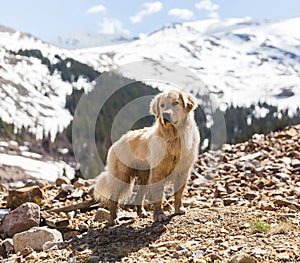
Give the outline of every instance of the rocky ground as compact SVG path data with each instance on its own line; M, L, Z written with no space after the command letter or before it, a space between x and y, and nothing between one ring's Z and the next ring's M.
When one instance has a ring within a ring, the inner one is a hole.
M54 185L40 181L28 181L27 187L19 189L8 188L6 184L0 185L0 215L2 219L0 227L0 262L203 262L228 262L232 263L273 262L300 262L300 125L267 135L254 135L251 141L235 145L224 145L220 151L208 152L201 155L189 182L184 198L184 204L187 209L186 215L172 216L173 197L167 194L164 203L164 208L169 217L165 223L153 223L151 217L152 213L149 208L149 216L144 219L137 218L133 209L129 206L122 208L119 214L119 224L110 228L106 222L109 213L103 208L99 208L93 201L89 191L92 181L80 180L72 184L67 178L59 178ZM7 208L11 208L11 212L7 214Z

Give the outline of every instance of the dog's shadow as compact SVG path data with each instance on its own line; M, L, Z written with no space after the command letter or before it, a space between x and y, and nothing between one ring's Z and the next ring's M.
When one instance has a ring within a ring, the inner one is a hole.
M124 223L111 227L107 226L102 229L96 229L90 230L86 238L86 243L88 244L88 248L93 251L93 255L99 257L100 262L112 262L119 261L130 254L138 251L142 248L147 247L153 242L159 238L167 229L167 225L168 225L173 216L169 216L167 220L163 222L159 223L146 224L146 225L134 227L132 226L132 222Z

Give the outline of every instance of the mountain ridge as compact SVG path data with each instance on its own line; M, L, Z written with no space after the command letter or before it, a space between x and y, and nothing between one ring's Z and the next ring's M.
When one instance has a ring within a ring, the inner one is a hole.
M297 30L289 28L296 24L300 18L293 18L275 22L265 21L259 22L246 18L244 19L233 19L223 20L213 19L166 26L136 41L111 47L102 47L79 50L75 52L84 62L102 70L107 70L130 62L146 60L166 61L186 67L201 78L207 84L211 90L218 90L220 94L224 94L220 99L228 104L232 103L237 104L241 103L248 106L253 102L257 103L259 98L272 104L276 103L282 108L294 106L296 109L300 95L300 88L297 80L300 75L300 64L298 60L300 53L299 45L300 41L296 34ZM293 100L279 101L275 97L287 88L291 88L294 93ZM259 87L255 88L253 84L254 80ZM256 92L259 96L253 96ZM251 100L251 94L254 99Z

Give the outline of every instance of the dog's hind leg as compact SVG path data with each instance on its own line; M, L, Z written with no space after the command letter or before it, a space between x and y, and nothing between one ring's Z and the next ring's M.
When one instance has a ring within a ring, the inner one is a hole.
M109 200L110 217L110 225L115 225L117 222L117 218L118 206L118 202L113 200Z

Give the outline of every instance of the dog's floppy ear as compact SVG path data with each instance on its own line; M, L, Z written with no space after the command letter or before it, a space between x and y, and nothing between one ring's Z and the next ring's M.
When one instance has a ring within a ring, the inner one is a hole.
M150 106L150 113L157 117L160 115L160 108L159 110L160 99L161 95L158 95L151 101Z
M183 94L185 93L180 92L180 97L187 112L189 112L193 110L197 107L197 103L195 99L192 95L188 94Z

